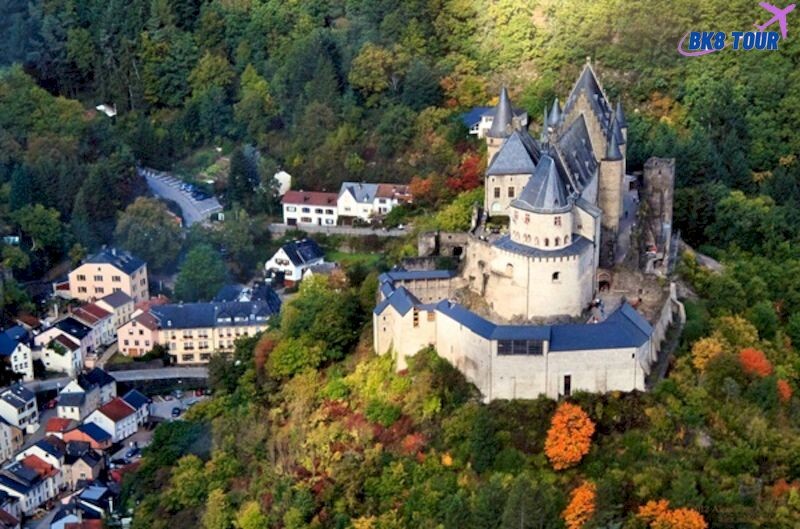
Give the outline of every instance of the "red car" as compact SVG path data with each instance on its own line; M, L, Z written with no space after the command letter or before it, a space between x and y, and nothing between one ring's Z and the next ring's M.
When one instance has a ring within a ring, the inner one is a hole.
M56 407L58 400L57 398L53 398L45 404L45 408L48 409L52 409Z

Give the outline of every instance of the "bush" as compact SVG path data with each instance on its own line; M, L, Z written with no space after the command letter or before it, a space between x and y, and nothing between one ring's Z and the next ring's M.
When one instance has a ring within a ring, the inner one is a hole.
M388 427L395 423L401 417L401 409L397 406L377 399L373 399L367 405L366 412L366 416L369 421Z

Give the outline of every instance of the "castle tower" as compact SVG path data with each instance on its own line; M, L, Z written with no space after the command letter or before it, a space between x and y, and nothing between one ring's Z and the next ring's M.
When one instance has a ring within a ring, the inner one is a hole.
M615 115L617 121L621 129L625 141L627 144L628 134L628 124L621 104L621 100L619 98L617 101Z
M513 130L513 110L506 87L502 87L498 104L496 107L491 127L486 135L487 151L487 161L490 163L502 145L506 138L510 136Z
M560 124L562 116L562 110L558 98L555 98L551 109L548 117L547 118L548 130L552 132L556 131Z
M598 205L602 211L600 265L605 268L613 268L615 261L615 250L619 227L619 223L623 208L624 156L618 144L617 135L612 128L607 141L607 147L605 155L601 161L599 171L599 182Z

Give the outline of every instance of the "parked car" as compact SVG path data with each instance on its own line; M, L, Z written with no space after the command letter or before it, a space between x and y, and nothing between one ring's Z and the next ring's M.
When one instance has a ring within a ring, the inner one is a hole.
M130 449L125 453L125 459L130 459L140 455L141 451L138 447L134 447Z
M184 397L184 392L181 390L174 390L172 394L176 399L180 399Z
M197 397L203 396L203 389L196 389L194 393Z
M181 415L182 411L180 407L173 407L171 414L173 418L177 418L178 417Z

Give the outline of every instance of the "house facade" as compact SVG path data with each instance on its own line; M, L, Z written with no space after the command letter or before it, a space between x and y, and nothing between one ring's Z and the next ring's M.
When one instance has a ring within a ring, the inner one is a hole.
M335 226L338 220L337 205L338 194L334 193L295 191L288 191L281 200L283 211L283 223L290 226Z
M386 215L397 205L410 202L411 196L408 186L399 184L371 183L343 182L337 200L338 216L342 218L357 218L364 222Z
M28 344L27 332L25 332L22 338L16 339L14 332L5 331L0 334L0 359L6 361L11 369L16 373L21 375L23 381L30 381L34 379L33 368L33 355L32 350Z
M125 439L135 433L137 429L136 411L124 401L120 398L116 398L97 409L88 416L85 421L87 423L93 423L110 434L112 442L116 443Z
M135 304L149 299L149 287L146 263L127 252L113 248L105 248L99 252L85 259L82 264L69 273L69 293L73 298L88 301L93 301L104 297L115 292L123 292L132 298Z
M0 420L0 464L4 463L14 457L23 444L23 431L18 427L11 424L4 420Z
M282 273L285 281L287 285L292 285L301 281L306 271L311 267L320 264L324 262L324 253L317 243L311 239L304 239L297 241L293 241L283 245L265 264L265 272L269 273Z
M113 314L112 328L115 330L130 320L135 310L135 304L133 299L127 294L121 291L117 291L97 300L96 305Z
M3 390L0 394L0 417L5 421L13 426L21 429L30 434L36 431L39 426L39 415L37 406L35 393L20 385L15 385Z
M140 357L152 350L154 346L158 343L158 320L146 311L137 310L131 319L120 326L117 330L118 349L123 355L133 357Z
M71 313L72 317L92 329L92 334L93 342L90 351L95 351L101 347L106 346L112 343L116 340L116 331L114 313L101 307L96 303L89 303L73 309Z

